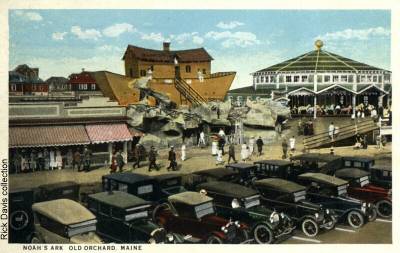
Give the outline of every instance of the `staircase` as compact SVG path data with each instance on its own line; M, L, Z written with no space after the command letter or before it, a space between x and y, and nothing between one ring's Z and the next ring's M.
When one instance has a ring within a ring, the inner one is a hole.
M303 144L305 149L311 149L329 145L342 140L356 136L358 134L364 134L370 132L379 128L375 122L371 119L366 119L362 120L356 120L353 124L349 125L339 128L339 135L332 140L330 136L328 131L308 137L304 137Z
M193 105L199 105L207 102L206 99L205 99L195 90L185 81L181 78L175 78L175 88L179 91L181 96L182 96Z

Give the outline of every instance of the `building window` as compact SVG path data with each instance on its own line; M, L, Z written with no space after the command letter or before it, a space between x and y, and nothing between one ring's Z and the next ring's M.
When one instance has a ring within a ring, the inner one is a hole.
M11 84L10 89L12 91L16 91L17 89L17 88L16 84Z
M385 74L384 77L384 81L390 81L390 74Z
M375 82L376 84L377 80L377 76L375 74L373 77L373 82Z
M130 77L133 77L133 71L131 67L129 70Z
M339 76L337 75L333 75L333 82L338 82L339 80Z
M372 77L373 76L369 75L367 77L367 82L372 82Z
M292 76L285 76L285 82L292 82Z
M309 80L307 81L311 82L314 82L314 75L309 75Z
M363 98L365 106L366 105L368 105L368 96L364 96Z
M283 76L279 76L279 83L282 83L284 79L284 77Z
M259 83L260 79L258 76L256 79L256 83Z
M96 90L96 84L91 84L91 88L92 90Z
M322 83L322 75L317 75L317 81L318 83Z
M87 84L79 84L79 90L87 90Z
M205 76L206 73L206 69L203 69L202 71Z
M366 81L366 76L364 75L362 76L361 77L360 82L363 83L367 82Z
M300 78L300 76L294 76L294 82L299 82Z
M262 84L264 81L264 76L261 76L260 81Z
M269 79L270 81L269 77L270 76L265 76L265 83L269 83Z
M303 83L307 82L307 76L305 75L303 75L302 78L301 78Z
M347 82L347 75L342 75L341 78L341 82Z
M146 76L147 72L146 70L140 70L140 76Z
M324 82L330 82L330 76L329 75L325 75L324 78Z
M349 75L348 77L348 81L349 83L353 83L354 81L354 76L353 75Z
M190 65L186 65L185 70L186 68L186 73L190 73L191 71L191 66Z
M380 76L382 75L378 76L378 82L381 83L382 81L382 76Z
M275 76L272 76L271 74L270 79L270 83L274 83L275 81Z

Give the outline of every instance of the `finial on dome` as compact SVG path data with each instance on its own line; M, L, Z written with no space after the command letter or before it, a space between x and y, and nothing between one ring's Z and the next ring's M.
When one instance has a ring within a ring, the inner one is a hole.
M323 47L324 44L322 40L316 40L314 44L315 44L316 49L319 50Z

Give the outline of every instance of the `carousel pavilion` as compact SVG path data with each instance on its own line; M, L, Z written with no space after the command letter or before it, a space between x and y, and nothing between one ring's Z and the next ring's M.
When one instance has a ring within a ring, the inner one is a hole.
M355 114L355 110L360 106L372 106L375 108L386 106L390 106L391 86L391 71L379 68L355 61L332 53L322 49L324 43L320 40L316 40L315 45L316 49L299 56L252 73L253 79L253 88L255 93L261 93L270 92L272 99L287 99L291 108L300 108L298 112L303 111L313 114L315 118L320 110L336 108L340 107L342 112L349 114Z

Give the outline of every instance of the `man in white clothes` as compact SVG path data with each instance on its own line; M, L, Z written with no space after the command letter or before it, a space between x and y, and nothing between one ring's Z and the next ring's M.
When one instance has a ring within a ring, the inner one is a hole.
M332 121L328 128L328 133L330 137L333 141L334 138L334 135L335 127L333 123Z
M199 139L198 146L203 145L205 146L205 135L203 131L201 131L200 134Z
M197 73L199 81L200 82L204 82L204 78L203 74L199 68Z
M186 148L185 144L182 144L181 149L181 160L184 161L186 160Z
M221 138L225 138L225 133L223 129L221 127L218 134Z
M252 137L249 139L249 152L248 156L249 156L253 155L254 149L255 140L254 136L250 136Z
M217 153L216 161L216 165L219 165L224 163L222 156L222 150L218 150Z
M294 136L292 136L289 140L290 151L291 149L292 153L295 149L295 141L296 141Z

